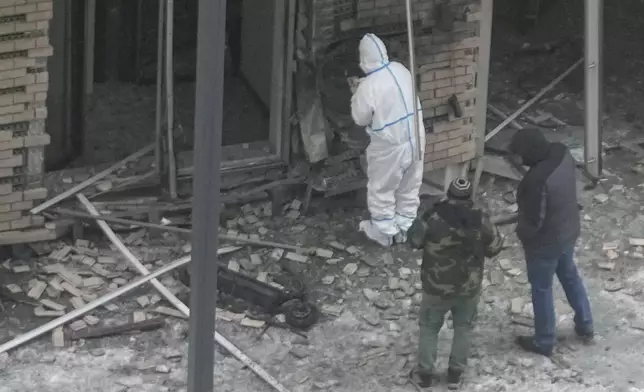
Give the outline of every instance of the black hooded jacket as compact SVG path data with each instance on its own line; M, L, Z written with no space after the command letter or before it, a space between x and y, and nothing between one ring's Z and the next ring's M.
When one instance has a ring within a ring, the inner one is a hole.
M530 169L520 183L517 191L518 217L516 232L526 251L548 250L548 248L563 246L575 241L580 236L580 214L578 206L575 170L575 162L567 147L560 143L549 143L539 130L527 129L517 132L513 138L510 147L511 152L521 157L523 161Z

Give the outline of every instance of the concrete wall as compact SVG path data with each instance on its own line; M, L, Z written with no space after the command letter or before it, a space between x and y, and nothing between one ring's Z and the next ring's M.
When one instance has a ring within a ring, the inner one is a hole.
M49 145L50 138L45 132L45 120L47 116L46 100L49 83L49 76L47 68L47 59L53 52L48 36L49 21L52 17L53 0L0 0L0 231L19 230L44 224L42 217L28 215L27 210L31 208L36 200L47 198L47 192L42 186L43 158L44 146Z
M478 55L480 0L413 0L413 10L419 94L422 101L425 123L428 130L425 169L429 171L469 161L475 157L474 119L476 102L476 67ZM307 17L306 25L300 25L299 40L308 44L315 52L332 43L344 40L359 40L362 34L371 32L381 36L387 45L392 59L408 64L405 0L310 0L302 4L301 17ZM452 94L456 96L463 110L462 116L457 118L447 102Z

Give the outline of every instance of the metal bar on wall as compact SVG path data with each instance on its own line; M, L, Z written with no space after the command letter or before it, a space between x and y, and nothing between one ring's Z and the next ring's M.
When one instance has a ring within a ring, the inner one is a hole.
M603 93L602 89L603 69L602 58L603 36L603 0L585 0L585 133L585 144L584 155L586 168L589 173L596 178L600 177L602 172L602 148Z
M422 161L424 158L422 152L424 150L420 143L421 137L420 129L421 129L418 119L418 103L419 105L417 94L417 77L416 79L417 72L415 58L414 31L412 1L410 0L406 0L406 9L407 27L408 39L409 61L409 65L412 78L412 92L413 118L412 122L415 132L416 142L417 146L416 151L417 155L416 159Z
M282 145L284 97L284 87L285 75L284 71L285 53L285 34L286 0L274 0L273 38L272 79L270 97L271 97L270 108L270 112L269 139L274 150L271 152L281 155Z
M167 134L167 139L166 143L167 147L168 173L168 188L171 199L177 199L177 176L176 157L174 149L174 50L174 41L173 37L174 31L174 0L167 0L166 13L165 48L166 48L165 57L165 72L166 114L167 122L166 126Z
M85 12L85 59L85 69L84 73L85 79L85 94L89 94L93 93L94 81L95 45L96 17L96 0L87 0Z
M155 158L156 170L159 175L163 172L164 161L162 151L162 124L164 115L163 88L164 57L165 15L165 0L158 0L158 6L157 45L157 65L156 88L156 102L155 125Z
M293 103L293 86L295 61L294 57L295 45L295 32L297 16L297 0L288 0L288 23L286 41L286 63L284 69L285 77L284 100L282 132L280 143L281 147L280 156L286 163L290 162L290 153L291 131L292 128L291 119Z

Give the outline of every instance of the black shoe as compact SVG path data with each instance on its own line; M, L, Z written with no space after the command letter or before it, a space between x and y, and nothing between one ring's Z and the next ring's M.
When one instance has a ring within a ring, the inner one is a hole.
M552 347L548 348L542 347L536 344L533 336L518 336L516 339L516 343L523 349L527 351L544 356L548 357L552 357L552 351L553 351Z
M594 331L591 329L585 331L575 328L575 331L577 335L581 340L583 344L587 345L591 345L594 344L594 340L595 336Z
M456 390L460 388L462 381L462 371L452 370L454 369L448 369L447 379L448 387L449 390Z
M412 370L409 375L411 382L418 386L418 387L423 389L430 388L432 385L432 376L424 374L419 373L417 370Z

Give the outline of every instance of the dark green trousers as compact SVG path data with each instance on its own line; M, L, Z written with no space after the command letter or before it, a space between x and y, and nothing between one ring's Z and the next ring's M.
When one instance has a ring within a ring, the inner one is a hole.
M446 314L451 310L454 334L449 362L449 368L458 371L464 371L467 365L470 347L470 340L479 301L480 295L470 298L447 300L424 294L420 309L419 320L420 328L418 362L418 372L425 375L432 375L435 371L435 364L437 355L438 335L443 325Z

